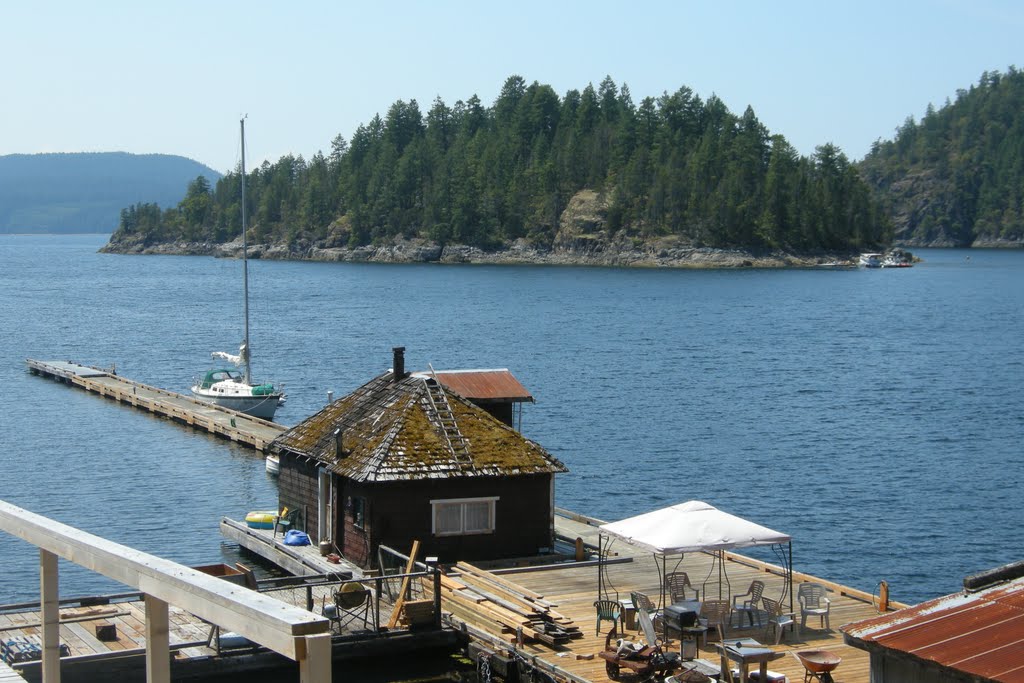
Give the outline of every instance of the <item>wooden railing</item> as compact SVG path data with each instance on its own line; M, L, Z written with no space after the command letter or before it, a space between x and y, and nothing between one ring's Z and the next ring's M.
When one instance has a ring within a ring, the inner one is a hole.
M58 556L141 591L145 605L146 672L149 683L170 682L170 652L168 606L173 605L225 630L229 630L298 662L302 683L331 680L331 639L328 619L196 570L93 535L0 500L0 529L39 547L42 656L43 683L60 683Z

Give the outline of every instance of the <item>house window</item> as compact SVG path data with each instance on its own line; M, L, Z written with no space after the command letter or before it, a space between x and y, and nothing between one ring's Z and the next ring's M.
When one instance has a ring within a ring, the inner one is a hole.
M351 512L354 526L358 528L363 528L365 525L365 516L366 498L353 496L351 499Z
M493 533L495 526L495 504L498 497L432 500L432 533L436 536L483 534Z

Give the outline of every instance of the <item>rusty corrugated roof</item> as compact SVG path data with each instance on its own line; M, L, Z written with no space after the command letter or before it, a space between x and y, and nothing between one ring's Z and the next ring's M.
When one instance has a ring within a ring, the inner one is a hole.
M434 373L438 381L462 396L471 400L507 401L512 402L533 402L534 399L527 389L516 379L508 369L467 369L465 370L447 370ZM417 376L429 376L429 373L413 373Z
M868 650L894 650L984 679L1006 683L1024 683L1024 577L973 593L965 591L921 603L915 606L841 627L847 643Z
M450 389L444 388L446 399L468 452L468 458L452 448L437 410L429 397L428 378L412 374L395 382L388 371L280 435L270 446L274 452L288 451L326 463L333 472L358 481L392 481L416 479L551 473L568 471L564 465L542 448ZM343 458L336 455L335 431L341 429Z

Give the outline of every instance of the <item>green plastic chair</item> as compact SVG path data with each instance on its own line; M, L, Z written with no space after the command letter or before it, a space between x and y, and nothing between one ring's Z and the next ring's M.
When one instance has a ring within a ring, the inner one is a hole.
M600 635L600 627L602 620L611 620L615 625L616 629L621 616L621 604L617 601L605 599L595 600L594 605L597 611L596 634Z

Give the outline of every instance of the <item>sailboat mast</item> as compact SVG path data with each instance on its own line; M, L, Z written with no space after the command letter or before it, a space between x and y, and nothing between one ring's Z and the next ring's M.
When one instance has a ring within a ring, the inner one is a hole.
M244 336L243 340L244 350L244 380L247 384L251 384L251 373L249 339L249 304L247 258L247 239L246 198L245 142L244 129L244 117L240 120L241 140L241 215L243 251L244 309Z

